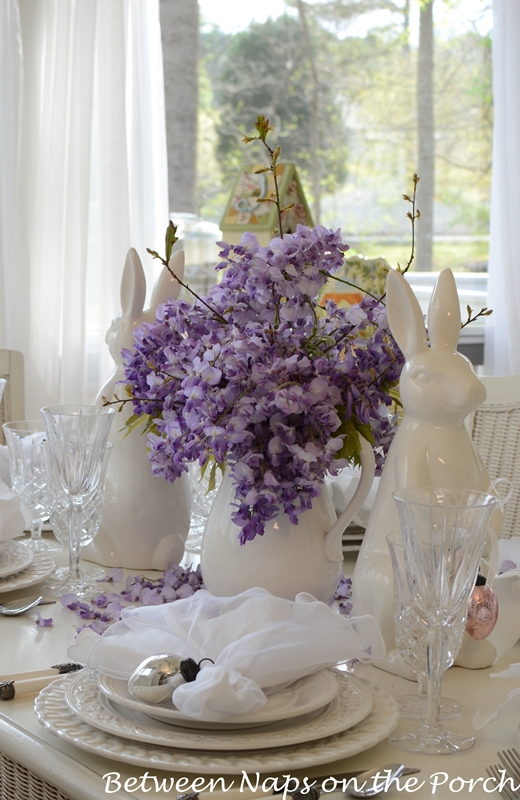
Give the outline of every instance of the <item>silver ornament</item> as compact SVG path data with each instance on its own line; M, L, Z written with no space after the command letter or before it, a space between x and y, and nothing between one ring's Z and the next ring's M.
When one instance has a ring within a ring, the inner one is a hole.
M159 703L170 699L175 688L185 682L181 672L181 665L184 660L177 656L166 654L149 656L141 662L132 673L128 681L128 688L130 693L140 700L151 703Z

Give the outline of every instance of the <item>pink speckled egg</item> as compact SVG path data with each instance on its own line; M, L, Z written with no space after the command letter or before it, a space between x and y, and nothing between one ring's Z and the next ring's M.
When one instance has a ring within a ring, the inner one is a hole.
M498 616L498 600L493 590L485 585L477 586L474 587L469 604L466 625L466 630L472 638L479 641L485 639L491 632L495 626Z

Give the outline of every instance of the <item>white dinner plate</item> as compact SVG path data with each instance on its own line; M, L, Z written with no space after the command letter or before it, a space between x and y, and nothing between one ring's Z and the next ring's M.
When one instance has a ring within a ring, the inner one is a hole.
M10 592L20 588L31 586L40 582L52 575L56 568L56 563L52 558L42 553L35 553L32 561L29 566L21 572L0 579L0 593Z
M13 575L23 570L30 565L34 558L34 551L24 544L11 540L5 542L5 546L0 554L0 578Z
M319 672L297 680L281 691L268 696L266 704L256 711L232 717L217 723L202 722L185 716L170 703L152 704L139 700L129 693L126 681L99 674L99 685L102 692L111 700L121 705L143 713L163 722L186 727L193 727L211 730L226 730L264 725L299 716L322 708L333 700L338 690L338 684L330 670L324 669Z
M357 725L338 734L303 744L256 751L198 751L154 746L121 738L95 728L79 719L67 704L65 694L71 675L54 681L40 692L35 702L35 713L40 723L50 732L83 750L94 753L98 757L116 760L147 768L194 773L201 775L222 775L239 774L243 771L252 772L263 772L305 769L355 755L374 746L386 738L396 728L399 718L398 705L393 697L386 691L362 679L372 695L373 707L369 715Z
M250 750L283 747L292 744L299 744L335 734L354 726L370 713L372 706L372 695L364 683L359 679L345 672L331 671L337 686L336 697L326 707L300 717L277 722L264 727L237 731L215 731L180 728L165 724L109 700L99 689L96 670L82 670L66 687L66 699L71 709L80 719L94 727L125 739L129 739L159 746L201 750Z

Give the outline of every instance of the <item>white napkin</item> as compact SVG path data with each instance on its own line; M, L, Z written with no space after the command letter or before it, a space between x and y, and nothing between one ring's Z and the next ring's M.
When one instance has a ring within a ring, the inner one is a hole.
M265 704L267 694L278 690L298 679L339 662L355 659L366 662L383 657L384 645L376 621L371 617L344 618L309 594L299 594L294 602L281 599L260 588L255 588L233 597L216 597L205 591L199 591L191 597L168 604L123 610L123 620L113 625L100 637L89 629L83 630L68 651L69 657L113 677L127 679L138 664L148 656L163 653L192 658L197 662L204 658L211 658L216 663L204 662L195 681L183 684L173 691L172 700L181 713L196 719L218 721L233 715L253 711Z
M479 710L473 719L473 729L480 730L492 721L497 720L515 713L520 710L520 689L512 689L508 695L508 699L489 715L485 717ZM520 663L513 663L504 671L490 674L490 678L514 678L518 679L520 676Z
M26 525L24 514L23 514L20 501L6 485L0 479L0 543L22 535Z

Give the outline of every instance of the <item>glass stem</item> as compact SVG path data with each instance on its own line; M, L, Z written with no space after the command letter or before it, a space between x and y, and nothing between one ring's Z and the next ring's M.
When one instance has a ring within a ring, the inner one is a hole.
M432 628L428 637L427 650L427 691L426 724L435 727L439 726L441 690L445 663L445 657L446 641L442 631Z
M69 507L69 581L78 581L81 579L80 568L80 547L83 517L81 504L72 503Z
M30 541L42 541L42 536L43 518L32 519L31 526L31 532Z

